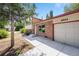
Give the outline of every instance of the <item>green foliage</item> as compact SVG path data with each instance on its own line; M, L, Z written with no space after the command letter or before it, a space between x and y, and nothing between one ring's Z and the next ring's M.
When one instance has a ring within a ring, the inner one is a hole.
M64 12L68 12L71 11L70 5L65 5L64 8Z
M68 12L74 10L79 9L79 3L71 3L67 5L66 4L64 8L64 12Z
M31 6L36 6L32 4L32 5L29 3L1 3L0 6L0 20L3 19L3 21L5 17L6 20L10 20L11 22L11 34L12 32L11 37L11 42L12 42L11 46L15 45L14 44L14 30L13 32L14 27L14 23L16 20L21 18L22 20L26 20L24 19L32 17L35 13L35 8ZM19 26L19 24L17 28L21 28ZM30 13L29 14L29 12L30 12ZM14 20L15 20L15 21L14 22ZM23 25L22 24L22 26L23 26Z
M14 20L22 18L20 19L25 20L27 18L29 18L36 14L35 11L36 7L35 4L30 3L32 4L28 3L9 3L11 4L7 3L1 3L0 6L0 20L3 19L4 21L4 18L7 20L15 19ZM17 19L17 17L18 17L18 18Z
M15 31L19 31L22 27L23 29L25 25L23 25L25 24L20 21L22 20L17 20L19 21L15 22Z
M24 28L23 28L19 31L22 33L26 33L26 29Z
M0 38L6 38L8 35L8 31L7 31L4 29L0 29Z
M51 9L50 14L50 18L54 17L53 16L53 11Z
M44 24L40 26L39 27L39 31L44 33L45 31L45 25Z
M6 24L7 26L8 22L7 20L0 20L0 28L4 28Z
M45 31L45 29L41 29L43 28L39 29L39 31L44 33Z
M47 13L46 18L47 20L49 17Z
M19 50L18 48L15 52L15 55L18 56L21 52L20 48Z
M29 5L30 6L29 9L30 7L28 14L29 18L30 17L34 15L37 15L37 13L35 13L36 6L34 3Z
M46 15L46 19L52 18L53 16L53 11L52 10Z
M73 11L74 10L79 9L79 3L72 3L70 7Z
M31 22L30 18L27 18L26 21L26 25L31 24Z

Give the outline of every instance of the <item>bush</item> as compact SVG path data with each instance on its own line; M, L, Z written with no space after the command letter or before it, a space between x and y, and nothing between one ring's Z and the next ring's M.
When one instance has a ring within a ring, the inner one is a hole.
M20 29L24 28L24 23L23 23L19 20L16 22L15 22L14 26L15 24L15 31L19 31Z
M27 29L23 28L19 31L25 35L29 35L33 32L29 29Z
M7 31L4 29L0 29L0 38L6 38L8 35L8 31Z
M25 26L19 25L17 27L16 25L15 31L18 31L24 27Z
M26 33L26 29L24 28L23 28L19 31L22 33Z
M5 25L9 24L8 23L8 21L6 20L0 19L0 28L5 28Z

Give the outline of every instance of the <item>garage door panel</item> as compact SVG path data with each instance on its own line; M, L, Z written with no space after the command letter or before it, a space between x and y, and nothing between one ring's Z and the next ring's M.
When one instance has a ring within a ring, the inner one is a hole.
M69 23L64 24L66 25L66 33L65 31L66 35L66 39L65 37L66 41L66 43L72 45L74 44L74 29L73 28L74 26L73 25L75 24Z
M54 34L55 38L56 41L64 42L65 38L64 39L65 35L65 28L63 28L64 26L65 25L57 24L53 27L55 27L55 32L54 30L55 34L54 32L55 36Z
M54 37L56 41L60 41L60 42L69 44L74 46L79 47L79 22L72 22L70 23L55 24L54 27Z
M74 44L75 46L79 46L79 22L77 22L73 25L75 25L74 28Z

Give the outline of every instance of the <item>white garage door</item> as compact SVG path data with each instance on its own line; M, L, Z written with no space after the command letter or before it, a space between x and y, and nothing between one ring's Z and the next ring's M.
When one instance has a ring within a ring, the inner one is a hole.
M64 43L66 43L74 46L79 47L79 22L72 22L70 23L55 24L54 27L54 40Z

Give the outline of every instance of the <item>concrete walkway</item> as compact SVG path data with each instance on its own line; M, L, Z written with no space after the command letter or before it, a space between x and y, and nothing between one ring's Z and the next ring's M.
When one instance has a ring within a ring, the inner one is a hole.
M22 55L27 56L79 56L79 49L72 46L67 45L53 41L52 41L49 39L42 37L39 36L33 37L33 35L29 35L31 36L27 36L23 37L26 38L24 39L32 43L32 44L36 47L30 50L24 54Z

